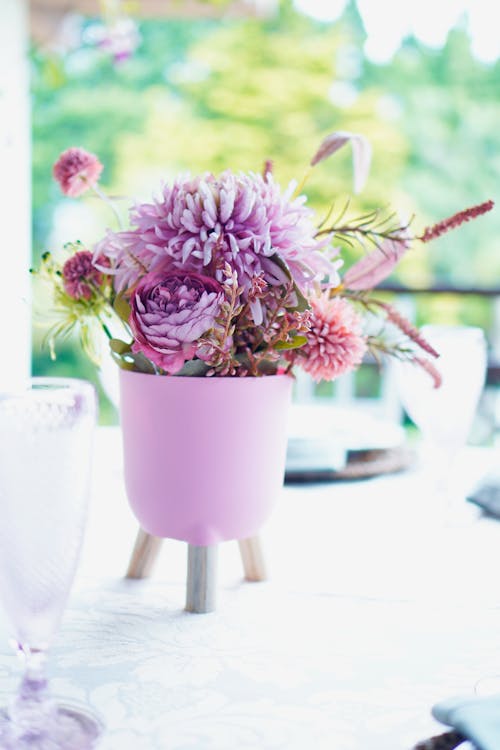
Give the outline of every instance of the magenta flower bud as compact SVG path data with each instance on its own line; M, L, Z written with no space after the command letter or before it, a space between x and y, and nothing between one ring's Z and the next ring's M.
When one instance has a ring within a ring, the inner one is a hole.
M131 312L130 323L135 340L131 350L141 352L154 363L170 374L174 374L180 370L186 361L192 359L195 355L200 337L214 327L223 299L222 286L213 279L194 273L185 273L177 271L168 273L151 273L143 278L131 298Z
M63 193L70 197L77 197L93 186L98 182L103 166L95 155L80 148L73 147L67 150L60 155L53 167L53 175L59 184Z
M63 285L67 294L74 299L90 299L92 295L94 286L99 286L102 282L102 275L93 264L93 256L91 252L84 250L76 253L65 262L62 269Z

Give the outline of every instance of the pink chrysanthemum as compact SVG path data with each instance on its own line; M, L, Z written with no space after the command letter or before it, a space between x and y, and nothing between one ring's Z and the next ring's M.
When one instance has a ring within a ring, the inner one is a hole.
M67 294L74 299L90 299L95 285L99 286L102 282L102 276L93 264L93 257L91 252L83 250L76 253L65 262L62 269L63 285Z
M307 289L313 280L329 274L336 284L336 270L341 262L332 260L336 253L332 248L328 253L329 237L316 240L312 211L304 206L304 198L291 199L288 193L283 194L270 173L264 177L254 174L234 174L227 170L218 177L208 174L197 178L183 177L164 187L161 197L152 204L138 204L131 212L131 223L135 228L130 231L109 234L96 248L96 254L103 254L111 258L115 271L115 289L121 291L133 285L141 275L157 266L179 268L210 276L222 283L224 279L224 266L227 262L236 272L245 298L255 276L261 274L268 284L283 284L288 281L282 268L271 257L276 254L286 263L294 280L302 290Z
M362 332L362 319L349 302L340 298L329 299L327 292L310 300L311 307L310 330L306 333L308 342L300 349L300 353L306 356L300 358L300 365L305 370L317 381L322 380L332 380L345 373L359 366L367 349L366 340Z
M77 197L93 186L98 182L103 166L95 155L80 148L73 147L68 149L60 155L53 168L53 175L59 184L63 193L68 196L73 197Z

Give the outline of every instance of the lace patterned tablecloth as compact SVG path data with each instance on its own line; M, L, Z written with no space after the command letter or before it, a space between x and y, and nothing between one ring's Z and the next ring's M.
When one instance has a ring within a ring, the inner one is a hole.
M470 692L479 678L500 674L500 588L497 574L500 562L500 523L481 521L473 508L463 523L434 525L415 474L352 484L287 490L262 536L273 578L265 584L242 584L237 544L221 545L218 612L207 615L184 614L185 544L166 542L154 580L130 583L120 579L137 526L125 505L118 464L110 475L99 444L90 526L81 569L52 654L51 671L54 693L88 705L100 713L107 727L101 750L409 750L418 740L441 731L428 712L432 704L451 695ZM15 688L19 666L6 643L7 627L0 621L0 691L4 699Z
M491 674L492 666L499 663L500 627L500 609L486 610L480 618L461 607L434 607L432 613L408 602L383 602L278 590L273 584L224 591L219 612L201 617L186 614L175 607L183 591L157 583L120 583L81 590L69 609L53 655L52 672L54 693L89 705L101 714L107 727L101 750L309 750L409 749L419 739L439 730L427 712L432 702L455 691L468 691L481 674ZM0 656L0 690L4 696L14 687L18 665L5 647Z

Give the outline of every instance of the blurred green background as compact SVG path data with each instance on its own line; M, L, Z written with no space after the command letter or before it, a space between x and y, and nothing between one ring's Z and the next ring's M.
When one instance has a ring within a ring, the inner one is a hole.
M130 58L117 65L105 51L84 42L62 53L32 49L33 140L34 264L43 251L79 239L90 246L108 225L114 228L113 216L91 196L74 202L62 196L51 178L51 166L61 151L75 144L98 154L105 167L101 184L110 194L148 199L159 183L180 171L260 170L265 158L273 158L276 176L284 183L300 176L322 137L334 129L362 132L375 148L372 171L364 193L352 202L353 214L388 203L406 217L413 215L416 230L467 206L497 196L500 170L500 63L486 64L474 59L465 27L452 28L442 49L429 49L414 38L407 38L391 62L380 66L369 61L363 54L364 29L354 1L348 4L341 18L333 23L319 23L296 11L290 2L281 2L279 14L271 20L177 21L140 21L140 45ZM497 249L500 215L497 211L428 246L416 247L398 268L398 280L413 286L445 282L472 286L495 285L500 277L500 254ZM351 154L348 149L316 169L307 187L310 204L322 214L334 198L344 202L352 188ZM427 297L419 302L418 321L464 322L490 328L492 312L488 302L475 298ZM33 366L35 374L76 374L96 380L96 374L74 341L59 347L56 363L41 346L42 332L35 324ZM113 421L116 415L110 403L102 398L102 421ZM96 19L84 19L82 29L91 28ZM121 203L125 217L127 200Z

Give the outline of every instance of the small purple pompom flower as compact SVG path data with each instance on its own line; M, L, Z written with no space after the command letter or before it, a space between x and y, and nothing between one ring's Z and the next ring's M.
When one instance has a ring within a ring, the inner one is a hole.
M60 155L53 167L53 175L59 184L63 193L70 197L78 197L98 182L103 166L95 155L77 147L73 147L68 149Z
M62 269L63 286L66 293L75 300L83 299L89 300L92 296L94 286L99 286L102 282L102 274L97 270L93 264L93 256L91 252L84 250L76 253L65 262Z
M214 327L224 297L221 285L213 279L194 273L188 273L180 272L152 273L144 277L133 294L131 300L131 312L130 323L135 340L131 350L141 352L153 362L169 374L175 374L181 369L185 362L192 359L195 355L200 337Z

